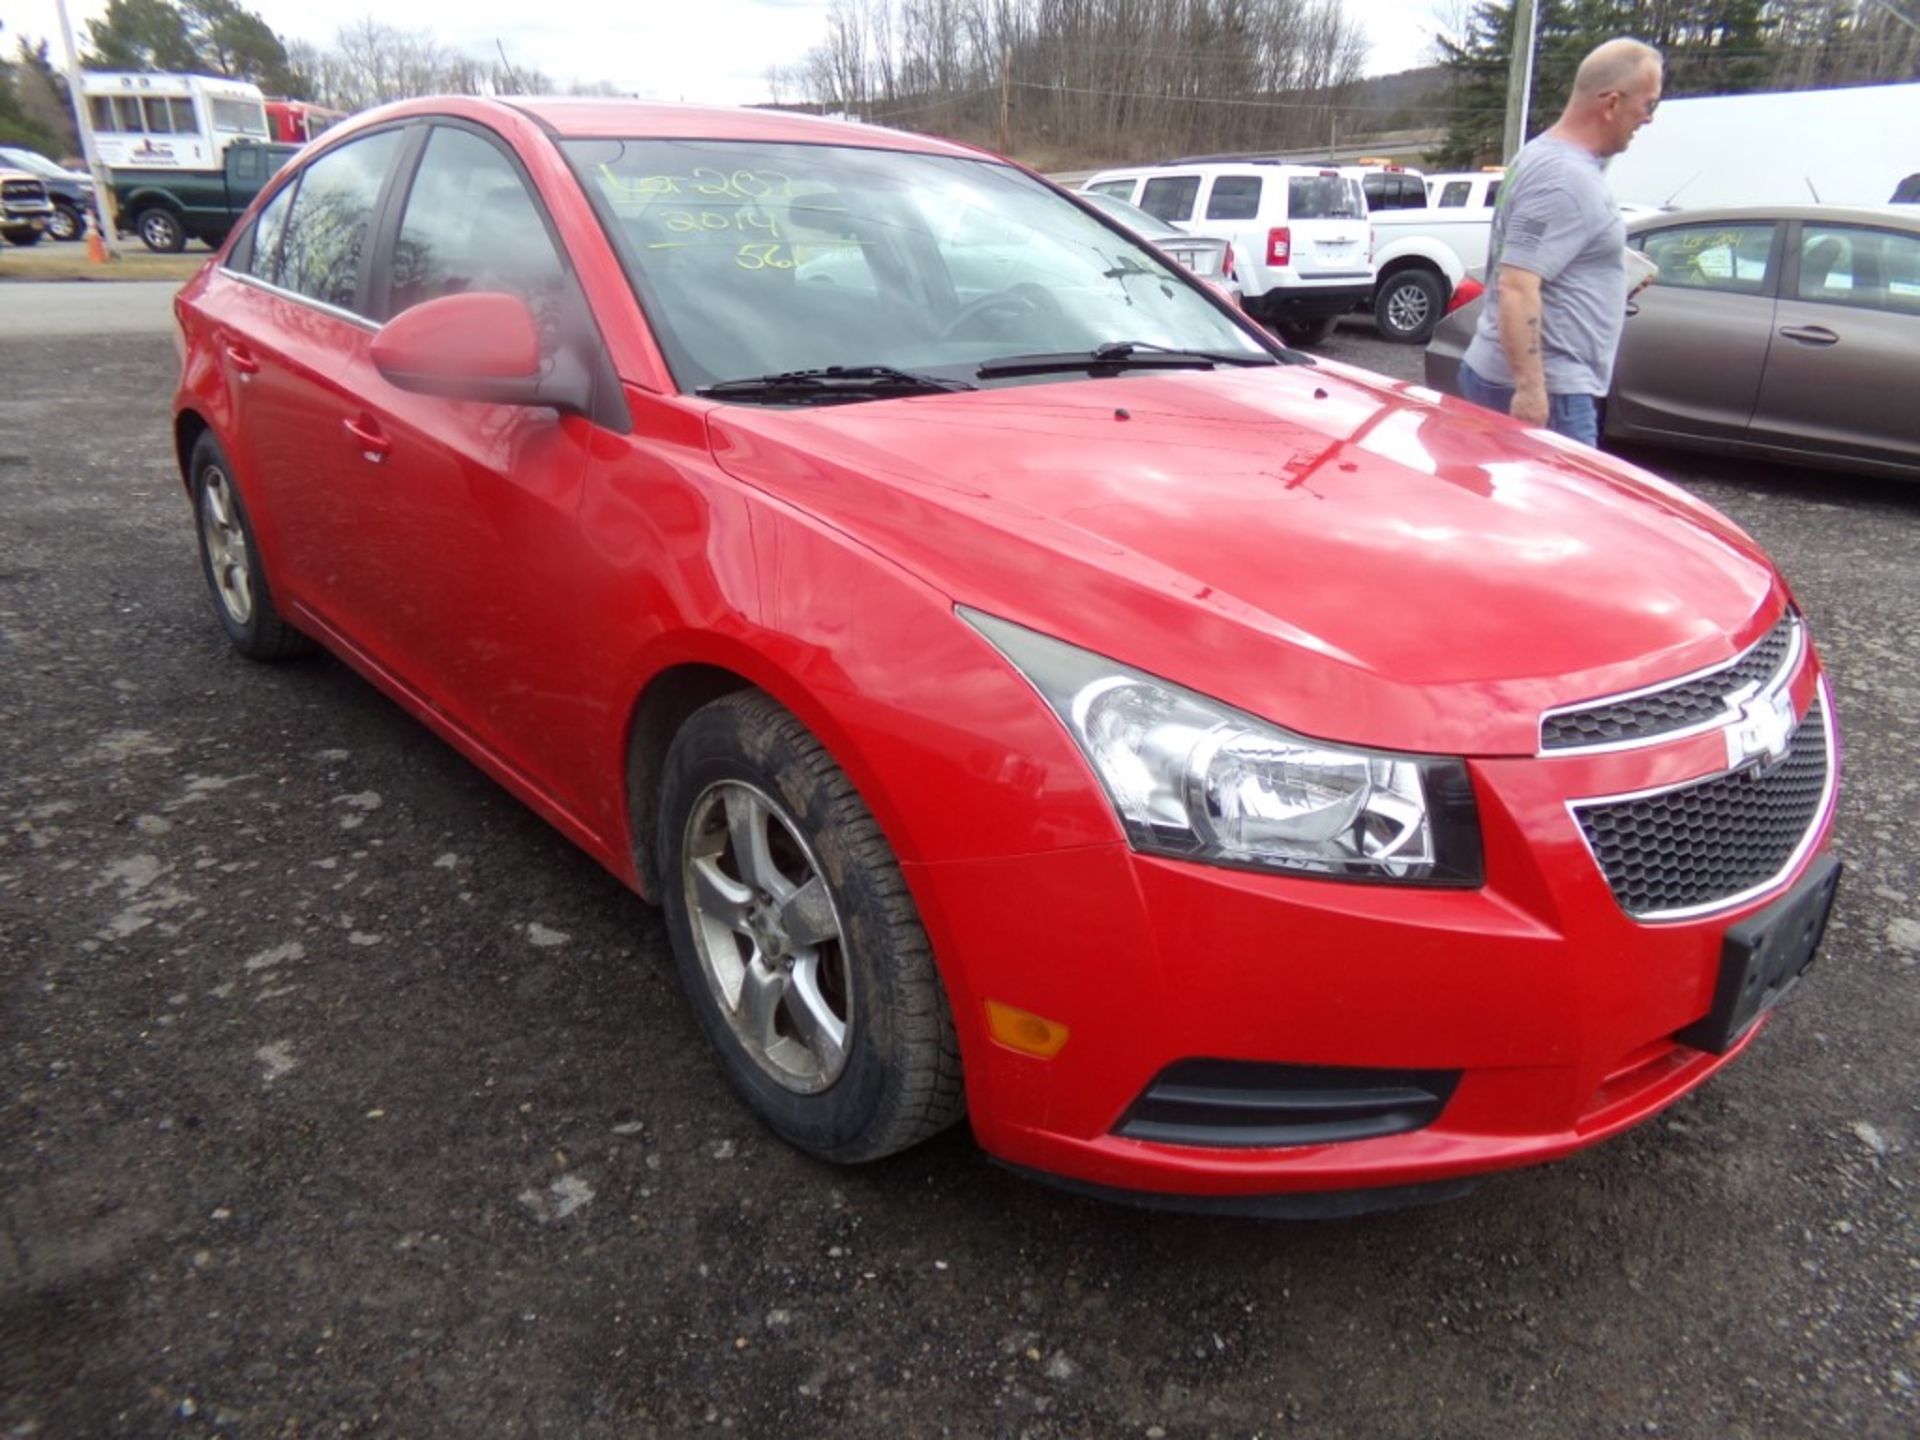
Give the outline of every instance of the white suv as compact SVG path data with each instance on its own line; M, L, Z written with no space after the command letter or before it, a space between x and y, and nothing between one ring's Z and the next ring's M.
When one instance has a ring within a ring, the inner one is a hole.
M1192 234L1219 237L1232 243L1246 311L1275 329L1288 344L1313 345L1330 333L1339 316L1368 298L1373 288L1372 239L1360 169L1315 167L1254 160L1203 160L1103 171L1089 178L1082 189L1123 199Z

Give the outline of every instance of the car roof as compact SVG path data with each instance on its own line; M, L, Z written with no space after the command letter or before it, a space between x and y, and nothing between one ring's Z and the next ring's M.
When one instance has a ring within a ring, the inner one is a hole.
M410 114L445 113L470 116L507 110L531 118L554 138L701 139L828 144L994 159L975 147L865 124L780 110L637 101L596 97L520 97L478 100L467 97L435 97L401 103L372 113L388 119Z
M1628 230L1636 232L1677 223L1733 223L1745 221L1774 221L1797 220L1810 222L1884 224L1892 222L1899 227L1920 232L1920 207L1896 205L1848 206L1833 204L1795 204L1790 205L1720 207L1662 210L1632 217L1627 220Z

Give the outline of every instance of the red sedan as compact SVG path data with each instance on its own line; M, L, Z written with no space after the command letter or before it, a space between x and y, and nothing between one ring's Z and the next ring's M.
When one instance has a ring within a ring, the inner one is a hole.
M1812 961L1838 877L1828 846L1839 769L1831 697L1789 589L1756 544L1718 514L1622 462L1421 390L1287 351L1154 249L1022 169L956 144L802 117L615 102L409 101L337 126L281 174L177 303L184 357L175 432L217 616L242 653L272 660L320 643L392 695L632 887L663 905L685 990L733 1085L767 1125L808 1152L851 1162L903 1149L967 1115L982 1146L1007 1164L1134 1201L1263 1213L1345 1212L1455 1192L1481 1172L1558 1157L1648 1117L1727 1063Z

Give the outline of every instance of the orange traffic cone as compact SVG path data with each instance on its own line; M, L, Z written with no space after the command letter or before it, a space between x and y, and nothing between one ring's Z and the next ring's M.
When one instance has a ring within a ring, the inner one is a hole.
M89 226L87 240L88 257L90 262L94 264L106 264L109 258L102 239L97 229Z

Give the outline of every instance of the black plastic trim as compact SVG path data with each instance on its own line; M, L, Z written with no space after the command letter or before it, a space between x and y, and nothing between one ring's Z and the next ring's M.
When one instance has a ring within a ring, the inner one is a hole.
M1445 1203L1463 1198L1477 1189L1483 1177L1476 1176L1404 1186L1239 1195L1208 1195L1136 1190L1100 1185L996 1160L1002 1168L1048 1187L1082 1197L1138 1209L1209 1216L1286 1221L1333 1221Z
M1151 1143L1212 1149L1279 1148L1349 1142L1420 1130L1437 1119L1460 1081L1461 1070L1408 1070L1293 1065L1191 1058L1168 1066L1149 1084L1114 1128L1116 1135Z

